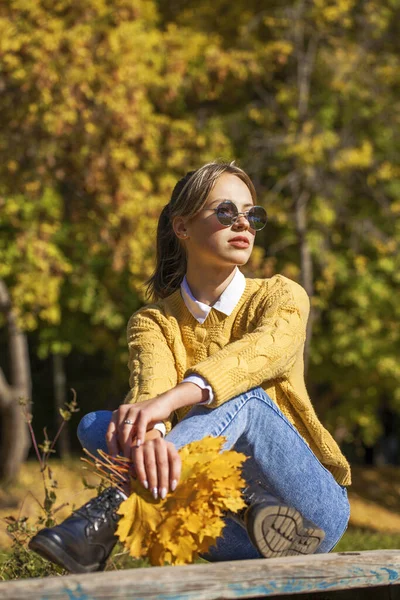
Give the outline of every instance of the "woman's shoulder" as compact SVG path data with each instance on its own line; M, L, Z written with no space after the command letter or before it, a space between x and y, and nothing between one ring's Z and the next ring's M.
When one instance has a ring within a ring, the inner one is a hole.
M252 291L259 299L264 298L270 301L274 298L278 300L291 299L297 305L307 309L309 306L309 297L305 289L297 282L281 274L276 274L269 278L256 278L247 280Z
M161 304L157 302L157 303L145 305L134 312L129 319L128 324L128 328L134 326L141 326L139 325L148 326L154 324L160 323L165 320L165 316L163 308Z
M161 299L153 303L146 304L133 313L128 322L128 327L134 323L136 324L140 322L153 323L164 326L168 324L171 311L171 304L174 304L174 297L179 294L175 292L164 299Z

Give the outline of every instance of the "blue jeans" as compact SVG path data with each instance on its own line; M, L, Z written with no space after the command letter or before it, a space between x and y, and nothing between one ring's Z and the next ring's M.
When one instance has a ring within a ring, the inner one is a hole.
M325 538L317 552L321 553L328 552L336 545L346 529L350 513L346 488L338 484L332 475L319 461L293 425L288 420L262 388L254 388L213 409L196 405L171 431L165 438L179 448L191 442L209 436L225 436L227 440L224 449L233 448L246 454L249 458L245 463L243 473L248 482L260 481L277 500L296 509L307 519L325 531ZM216 561L262 558L251 542L244 528L228 517L223 534L205 558ZM107 452L105 434L112 415L111 411L97 411L84 416L78 427L78 437L82 445L92 453L101 448Z

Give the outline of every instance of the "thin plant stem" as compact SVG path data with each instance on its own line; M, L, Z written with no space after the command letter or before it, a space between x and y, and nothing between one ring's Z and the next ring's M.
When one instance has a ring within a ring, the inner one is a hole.
M62 423L61 423L52 443L50 447L50 451L54 449L56 443L66 423L66 419L63 419ZM76 393L75 389L71 388L71 389L73 396L72 404L76 403ZM71 403L70 405L67 406L71 406Z
M65 425L66 421L64 419L60 425L58 430L50 447L50 450L53 450L58 439Z
M64 503L57 507L58 508L53 508L53 514L55 514L60 510L65 507L69 505L69 502L64 502Z
M42 511L44 511L44 508L36 496L29 490L25 495L21 503L20 510L19 509L18 519L20 519L22 511L23 506L26 500L26 499L29 495L33 497L33 498L37 503Z
M100 458L91 454L87 449L83 449L89 458L81 458L81 460L89 465L91 471L101 475L110 483L121 490L121 486L126 486L128 482L129 466L131 463L130 459L127 459L123 457L116 458L108 455L100 450L98 451Z
M43 470L43 464L38 447L36 440L36 439L31 423L28 419L27 422L31 437L35 452L38 459L41 470Z

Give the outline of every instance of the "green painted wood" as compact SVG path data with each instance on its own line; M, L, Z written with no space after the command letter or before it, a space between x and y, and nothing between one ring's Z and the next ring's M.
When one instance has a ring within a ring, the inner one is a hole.
M317 592L321 594L339 590L357 589L382 586L382 593L389 587L400 583L400 550L382 550L377 551L354 553L334 553L301 557L293 557L190 565L178 567L159 567L68 576L26 580L0 583L0 598L6 600L200 600L265 598L286 595L294 595Z

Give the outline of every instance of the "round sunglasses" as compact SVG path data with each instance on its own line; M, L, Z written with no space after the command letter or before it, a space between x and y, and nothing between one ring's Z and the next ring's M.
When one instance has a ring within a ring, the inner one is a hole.
M235 223L241 215L245 216L249 223L251 228L257 231L261 230L266 226L267 220L267 214L265 209L261 206L252 206L247 212L239 212L237 207L231 200L225 200L216 207L217 208L212 209L215 213L219 222L223 225L229 227Z

